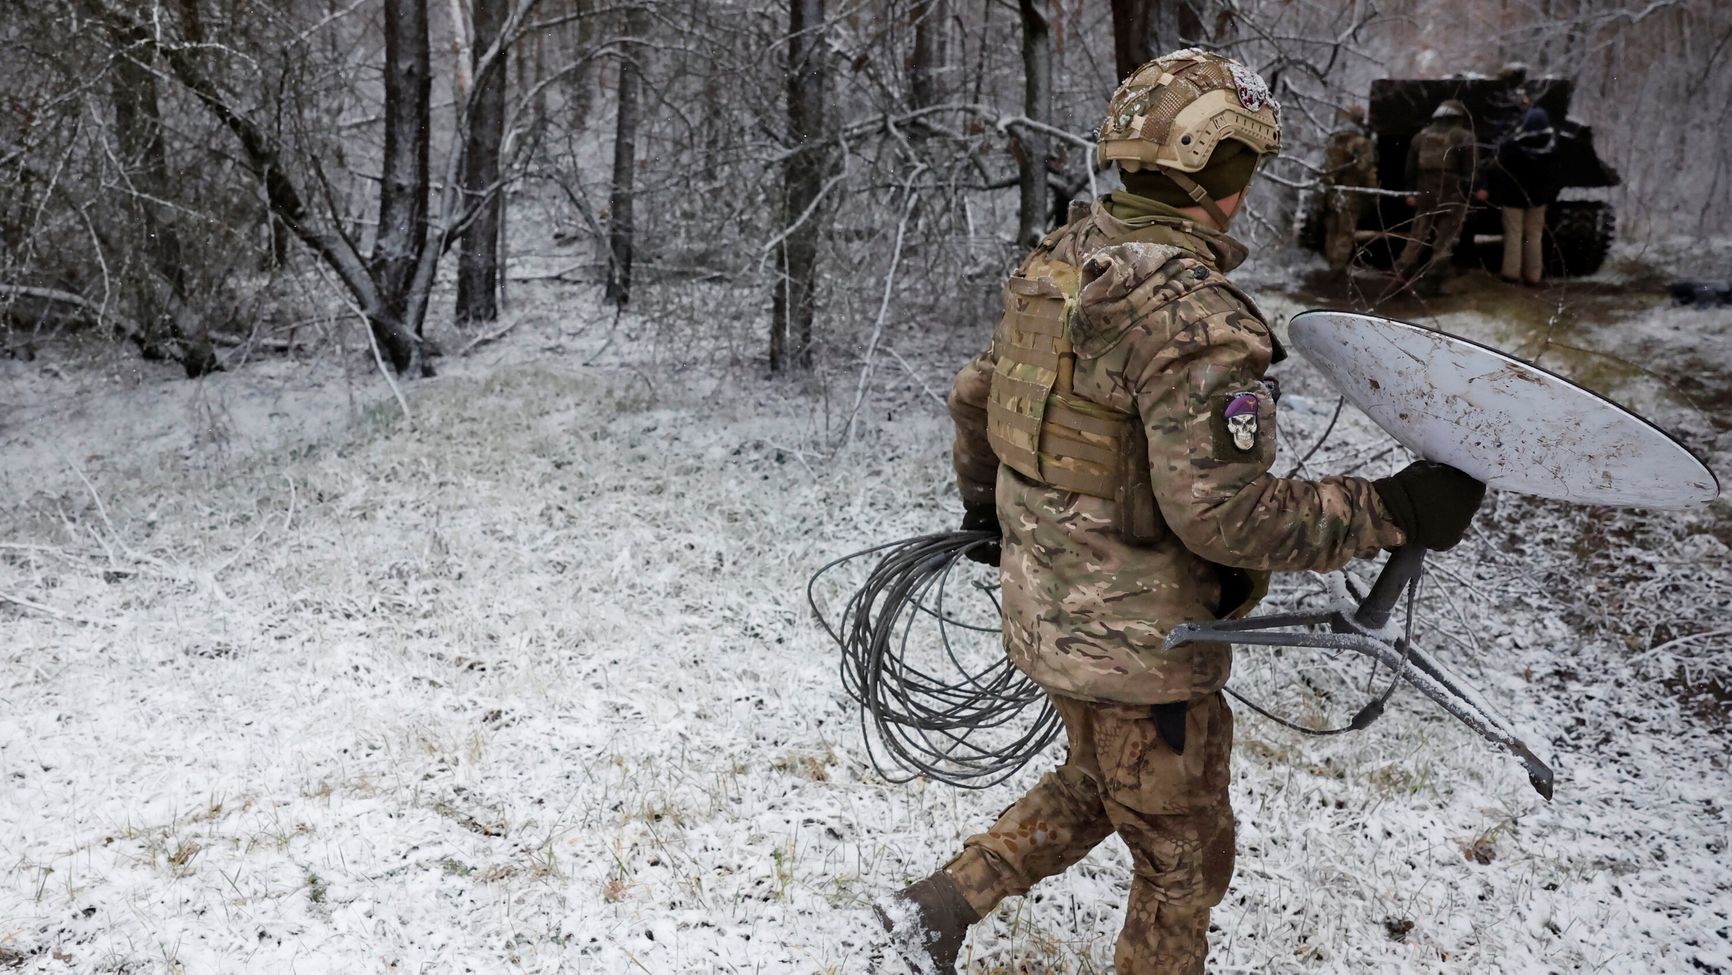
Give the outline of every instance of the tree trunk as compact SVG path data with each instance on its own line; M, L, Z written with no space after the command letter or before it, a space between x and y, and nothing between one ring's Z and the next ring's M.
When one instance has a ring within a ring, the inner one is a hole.
M227 99L218 86L202 72L196 56L204 49L195 0L181 0L188 44L172 44L146 29L143 23L111 10L117 20L149 37L156 53L176 79L229 130L239 144L241 161L262 185L271 214L336 274L399 371L420 367L419 343L413 329L405 326L402 314L391 312L382 292L377 270L345 234L320 226L307 208L306 199L282 161L284 153L277 142ZM427 114L421 112L423 139Z
M545 31L535 30L532 36L533 55L531 61L532 69L529 73L529 83L525 84L520 83L520 90L533 91L531 103L531 130L537 140L545 127L547 113L547 92L543 82L546 76L545 71Z
M911 108L918 109L928 107L939 102L937 73L940 59L939 46L942 27L942 9L939 0L911 0L910 15L913 27L913 43L907 67Z
M817 255L822 223L819 204L828 158L823 139L826 70L822 44L824 0L790 0L790 27L787 80L787 105L790 137L796 147L784 162L781 223L784 235L775 250L777 277L774 291L770 343L770 368L773 373L811 364L812 325L815 316Z
M469 103L463 171L464 206L479 206L479 211L460 236L455 319L459 325L496 320L499 277L498 245L504 196L500 183L500 153L506 110L507 65L505 49L483 69L479 61L498 40L507 15L507 0L473 0L471 59L477 71L474 79L475 89Z
M1189 0L1112 0L1115 64L1121 81L1137 68L1155 58L1205 40L1200 17L1196 8Z
M189 286L179 232L172 221L162 219L157 210L158 202L173 196L163 138L156 77L148 62L153 60L149 37L138 29L115 24L110 32L117 51L111 83L121 164L130 190L127 207L141 236L146 259L144 272L138 286L145 313L139 316L146 324L145 351L154 346L152 322L163 321L179 350L173 355L191 379L221 369L200 314L188 301Z
M626 11L625 30L627 38L635 42L625 56L620 59L618 68L617 119L613 150L613 173L611 191L605 300L619 307L629 302L635 231L633 201L640 91L642 72L641 59L646 56L648 48L640 41L647 28L647 19L639 6Z
M1052 42L1047 0L1019 0L1022 28L1022 50L1025 73L1024 114L1031 120L1050 126L1052 118ZM1046 133L1024 127L1017 130L1013 137L1019 172L1020 201L1017 239L1020 245L1031 246L1044 235L1049 215L1047 177L1050 153L1050 138Z
M595 16L589 13L595 0L574 0L574 13L578 15L575 24L575 46L561 43L560 59L584 59L579 68L567 75L564 84L565 95L564 106L569 125L579 129L588 122L592 107L594 83L593 61L585 56L595 44ZM566 33L566 28L562 25L562 38Z
M1138 67L1152 59L1155 45L1155 33L1153 23L1156 4L1147 0L1111 0L1115 64L1118 78L1122 82Z
M425 307L425 302L411 302L408 291L426 244L429 185L430 57L426 0L386 0L385 7L384 151L378 227L370 263L383 306L368 314L376 337L399 373L419 364L422 315L409 315L412 306Z
M1237 34L1237 12L1232 3L1219 2L1211 24L1205 26L1202 15L1208 7L1208 0L1197 0L1196 5L1188 3L1182 5L1179 10L1179 27L1182 32L1188 30L1191 24L1196 24L1195 32L1189 36L1196 36L1203 42L1217 48L1233 40Z

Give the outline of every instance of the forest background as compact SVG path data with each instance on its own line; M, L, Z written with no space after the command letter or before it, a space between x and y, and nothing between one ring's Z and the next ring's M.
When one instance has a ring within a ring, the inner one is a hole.
M11 353L88 325L200 374L243 356L328 345L363 320L374 352L398 374L428 371L427 322L490 323L510 296L510 258L557 246L572 259L532 274L603 283L611 303L633 302L672 337L699 309L728 316L727 355L782 371L844 365L888 316L973 326L990 307L997 277L1028 240L1109 176L1092 173L1089 134L1116 79L1153 54L1195 43L1221 50L1260 69L1285 107L1287 152L1270 170L1241 229L1258 246L1285 244L1300 191L1314 184L1322 141L1375 78L1494 74L1511 60L1577 82L1573 114L1596 125L1599 149L1625 176L1613 199L1624 241L1707 236L1732 217L1732 24L1712 0L1485 0L1430 2L932 0L608 3L580 0L403 0L212 4L200 1L63 0L6 6L0 24L0 303Z
M1732 336L1725 309L1673 307L1665 287L1678 274L1720 281L1732 264L1732 12L1716 0L1279 2L380 0L51 0L0 4L0 812L0 972L486 971L860 973L872 954L871 899L925 874L1044 768L978 793L878 771L804 587L815 569L844 551L957 524L943 388L991 331L1003 274L1070 198L1090 193L1088 137L1117 78L1150 55L1196 43L1257 66L1284 105L1286 153L1263 174L1237 227L1255 254L1236 274L1275 325L1320 302L1321 261L1290 243L1337 112L1380 78L1495 73L1511 60L1576 82L1574 108L1624 183L1583 194L1618 207L1618 244L1600 273L1529 291L1470 272L1438 298L1383 309L1508 349L1630 404L1725 472L1732 459ZM1233 790L1241 824L1239 873L1210 937L1221 972L1731 971L1726 732L1732 689L1732 506L1673 512L1587 508L1494 492L1466 542L1436 560L1419 597L1419 638L1514 719L1559 771L1558 801L1538 799L1514 765L1408 694L1368 733L1313 740L1240 711ZM1008 904L970 936L971 972L1104 972L1131 872L1123 850L1107 843L1075 870ZM1297 355L1283 364L1278 471L1378 475L1407 458ZM1342 723L1364 701L1365 671L1338 659L1241 653L1232 686L1307 724ZM1282 576L1269 607L1314 609L1341 595L1338 577ZM832 610L861 577L855 565L814 592ZM969 660L1002 662L995 640L982 636ZM992 603L958 577L987 630Z

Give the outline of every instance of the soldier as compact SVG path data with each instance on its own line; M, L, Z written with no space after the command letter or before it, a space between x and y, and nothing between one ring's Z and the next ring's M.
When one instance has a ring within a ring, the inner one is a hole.
M1365 108L1355 104L1343 108L1340 113L1344 125L1330 136L1326 146L1323 180L1326 196L1324 219L1325 255L1331 270L1344 271L1350 263L1356 246L1355 233L1367 201L1367 195L1343 190L1343 188L1375 188L1377 184L1373 143L1365 128Z
M1518 92L1521 121L1499 140L1493 163L1487 175L1486 184L1475 196L1501 209L1503 230L1503 258L1500 270L1503 281L1541 286L1544 266L1542 247L1547 207L1557 200L1561 186L1552 166L1556 139L1549 113L1533 103L1533 92L1525 87Z
M1434 287L1440 287L1464 221L1477 165L1477 148L1466 108L1459 100L1445 100L1434 112L1431 122L1414 137L1409 150L1405 177L1412 192L1405 200L1417 209L1410 236L1394 267L1399 277L1410 286L1429 274ZM1421 268L1421 259L1428 246L1431 253Z
M1202 973L1211 908L1224 896L1233 869L1235 825L1227 795L1233 719L1221 691L1229 675L1230 647L1207 643L1163 651L1162 638L1176 624L1243 614L1258 600L1271 570L1326 570L1404 543L1446 549L1460 540L1484 487L1453 468L1418 463L1377 482L1337 476L1320 481L1275 478L1275 387L1263 374L1282 349L1252 300L1224 278L1248 251L1225 232L1258 163L1280 147L1278 111L1259 75L1226 57L1189 50L1146 63L1118 88L1099 133L1098 161L1117 163L1127 190L1073 206L1070 221L1043 239L1002 288L1004 312L988 351L960 370L948 399L957 430L953 458L965 507L964 527L1001 530L1003 641L1013 663L1045 689L1067 728L1068 758L944 866L878 905L880 920L917 971L952 974L967 929L1004 899L1064 870L1115 831L1131 850L1135 870L1114 961L1119 975Z

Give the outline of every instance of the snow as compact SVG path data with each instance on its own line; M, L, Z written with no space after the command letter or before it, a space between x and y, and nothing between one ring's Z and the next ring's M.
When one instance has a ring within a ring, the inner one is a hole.
M913 975L940 975L934 970L934 964L924 947L933 939L933 934L925 925L915 904L896 893L877 901L875 906L882 911L889 924L889 944L913 971Z
M833 652L803 604L805 577L835 554L955 524L944 411L929 395L985 336L906 325L883 336L906 366L879 369L852 443L836 448L831 402L851 401L855 372L845 361L810 384L764 381L751 366L704 358L702 325L665 342L634 312L613 326L586 288L521 287L511 334L405 388L411 420L364 363L270 361L191 383L130 361L5 363L0 458L0 966L32 972L478 971L860 973L884 939L869 905L945 861L1043 769L983 793L885 782L872 772ZM1558 801L1535 797L1518 765L1407 692L1367 734L1305 739L1239 710L1234 792L1241 855L1233 889L1216 913L1211 969L1222 972L1732 971L1726 726L1683 698L1678 675L1725 673L1725 638L1677 639L1726 627L1732 576L1715 517L1589 511L1503 496L1430 576L1419 638L1556 759ZM969 973L1108 971L1130 867L1112 842L976 927L964 952ZM1339 725L1364 701L1364 667L1347 660L1245 651L1234 686L1283 714ZM1282 470L1322 432L1335 400L1302 361L1283 365ZM1376 475L1403 463L1364 417L1349 412L1310 469ZM1724 472L1725 431L1655 392L1648 406L1663 425L1690 428ZM1665 340L1666 310L1643 304L1592 326ZM1290 578L1271 608L1328 603L1324 580ZM1477 313L1439 310L1437 319L1473 334ZM1265 310L1285 320L1299 305L1263 291Z
M1265 105L1270 106L1278 121L1281 114L1281 105L1273 96L1267 83L1258 72L1234 60L1228 66L1236 85L1240 102L1247 110L1255 112Z

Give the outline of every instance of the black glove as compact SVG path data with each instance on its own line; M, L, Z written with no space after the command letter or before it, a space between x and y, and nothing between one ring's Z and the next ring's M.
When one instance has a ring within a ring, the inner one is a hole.
M1442 464L1420 461L1412 464L1392 476L1373 481L1373 486L1394 520L1407 536L1409 542L1431 550L1447 550L1459 543L1484 497L1486 486L1460 470Z
M1001 528L994 503L967 506L960 526L962 531L988 531L997 536L1002 536ZM1001 548L999 541L995 540L990 543L977 545L969 549L965 554L971 560L996 567L1000 564Z

